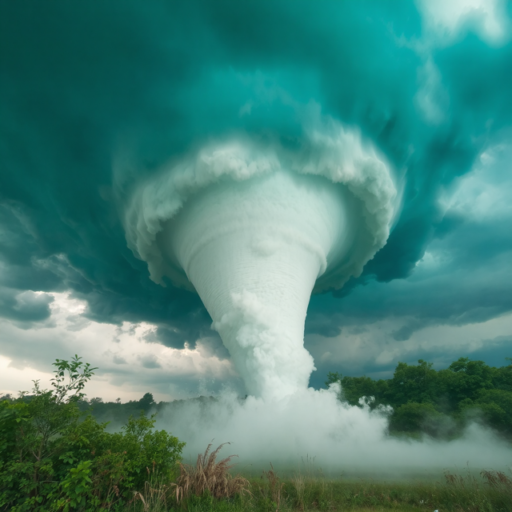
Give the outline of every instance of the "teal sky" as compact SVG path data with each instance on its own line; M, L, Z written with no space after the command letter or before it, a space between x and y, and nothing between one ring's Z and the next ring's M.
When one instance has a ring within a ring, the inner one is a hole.
M276 140L292 150L303 142L300 112L313 108L362 134L388 161L402 194L401 206L386 246L368 263L361 277L352 280L341 290L314 296L308 311L305 342L318 367L310 383L320 387L328 370L385 377L398 361L414 362L421 357L441 368L462 355L500 366L512 355L512 2L503 0L403 1L170 1L145 2L53 1L0 2L0 393L29 388L31 378L47 379L54 359L80 354L100 369L90 393L108 398L132 398L150 390L162 399L217 391L224 385L242 386L198 296L169 284L165 288L150 281L147 266L128 249L120 214L132 192L168 161L174 161L210 141L229 136Z

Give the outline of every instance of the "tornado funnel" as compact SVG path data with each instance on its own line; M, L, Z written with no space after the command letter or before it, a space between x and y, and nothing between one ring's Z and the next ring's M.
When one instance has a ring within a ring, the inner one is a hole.
M334 186L322 177L298 176L282 171L242 182L218 183L192 198L177 216L167 223L161 235L165 255L179 264L197 291L212 318L214 328L218 331L236 366L243 377L249 393L258 396L290 393L306 386L313 367L312 357L303 347L304 324L310 296L317 278L324 273L331 260L344 256L352 238L347 195L340 186Z
M135 253L147 261L153 279L158 282L166 275L176 284L197 291L247 388L248 394L275 399L306 388L315 363L303 344L305 319L311 293L341 286L352 275L358 275L366 262L385 242L388 235L396 192L387 167L371 150L363 149L357 137L341 132L335 145L329 138L327 149L319 136L306 154L290 155L284 151L256 148L249 144L232 144L203 151L193 159L165 171L156 179L139 190L127 212L127 238Z

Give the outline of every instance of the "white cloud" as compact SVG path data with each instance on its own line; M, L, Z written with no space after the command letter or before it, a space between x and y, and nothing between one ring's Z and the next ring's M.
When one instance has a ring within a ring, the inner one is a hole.
M416 104L426 121L431 124L439 124L445 121L449 102L448 94L442 84L441 75L439 71L429 56L424 64L418 71L418 81L420 86L415 98Z
M480 155L471 172L467 174L459 180L455 191L447 191L441 202L446 210L450 210L464 217L477 220L490 219L497 219L507 217L512 218L512 168L512 145L499 144L488 149Z
M507 37L507 21L504 15L503 2L499 0L417 0L418 7L424 18L425 28L437 37L439 42L449 42L455 38L466 23L471 19L479 36L489 44L499 44Z

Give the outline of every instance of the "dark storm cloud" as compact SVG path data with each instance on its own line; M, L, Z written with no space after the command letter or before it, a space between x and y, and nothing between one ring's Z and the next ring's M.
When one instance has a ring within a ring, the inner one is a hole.
M512 294L510 288L512 281L512 238L509 231L512 221L512 210L509 199L512 193L512 175L509 170L512 159L512 145L498 151L499 159L475 170L470 177L474 180L468 191L463 188L458 192L464 208L455 206L447 209L441 221L432 226L433 233L425 259L417 265L411 276L406 280L398 280L388 283L377 283L369 274L353 280L339 293L339 304L334 303L325 296L312 297L306 324L306 333L328 337L338 336L344 327L352 328L388 318L402 319L401 324L392 334L396 341L405 341L416 331L428 326L443 324L459 325L482 322L512 312ZM483 198L483 211L479 197Z
M161 366L156 357L156 356L152 355L143 356L139 358L143 367L149 369L151 369L160 368Z
M336 304L324 297L312 297L305 332L331 337L339 335L343 327L363 324L391 317L402 317L406 322L392 334L397 341L407 340L415 331L430 325L445 324L459 325L482 322L512 311L512 295L509 288L512 278L512 268L509 263L512 259L512 244L509 230L510 222L477 224L469 222L442 240L435 239L428 248L440 255L441 261L430 266L418 267L410 279L394 281L386 284L367 279L364 286L353 286L352 291ZM443 261L443 255L449 259Z
M30 291L22 292L3 287L0 291L0 317L16 321L22 327L30 327L33 322L38 322L46 320L50 317L50 310L49 306L53 301L53 297L46 294L36 294Z
M256 137L277 136L292 148L300 144L301 132L292 103L318 102L326 114L359 128L388 158L404 186L402 210L387 245L366 268L364 276L340 293L341 303L328 296L315 300L307 327L330 336L339 332L339 307L356 317L389 314L411 315L418 322L463 319L468 310L476 320L477 286L445 311L439 311L433 290L441 279L433 272L431 285L422 285L403 300L393 288L379 287L373 300L362 299L364 290L381 282L409 276L427 248L445 231L447 239L465 238L460 245L454 241L449 250L469 246L463 230L474 228L443 217L438 195L472 167L475 159L512 122L512 43L491 47L473 34L471 22L451 46L419 50L412 43L422 37L422 19L413 2L323 2L321 9L315 2L231 2L36 2L27 2L3 2L0 6L0 284L11 290L70 291L88 303L86 316L99 322L147 321L158 325L157 339L168 346L181 347L208 333L210 320L197 295L168 286L164 288L149 280L146 264L136 259L127 247L119 213L134 187L166 161L225 133L241 132ZM481 225L471 257L456 253L455 260L469 269L490 261L508 244L502 227ZM25 296L23 305L17 305L15 292L4 292L2 315L41 322L49 315L45 296ZM481 305L481 320L511 309L502 276L493 276L500 299ZM418 93L441 101L443 118L434 123L418 106ZM428 59L440 73L440 89L428 92ZM116 171L113 164L121 154L136 171ZM453 295L467 292L453 280ZM408 337L406 328L397 338Z
M145 341L152 343L156 342L162 344L166 347L180 349L185 347L187 343L190 348L195 348L197 339L200 334L197 328L192 325L188 326L188 329L184 330L180 330L175 327L170 327L162 325L157 327L156 331L152 331L145 336Z
M471 353L471 359L478 360L485 360L489 365L497 367L509 365L512 357L512 336L500 336L493 339L486 340L485 345Z

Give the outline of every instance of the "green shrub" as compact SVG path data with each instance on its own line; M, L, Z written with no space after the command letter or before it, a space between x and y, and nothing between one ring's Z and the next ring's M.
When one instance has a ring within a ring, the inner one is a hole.
M122 507L133 498L135 490L142 489L149 471L156 471L170 479L176 470L184 443L164 431L154 431L154 417L131 418L119 433L106 432L106 423L99 423L91 416L79 412L78 403L84 396L82 390L95 370L76 356L71 362L56 360L56 375L52 382L52 390L41 390L36 381L31 395L21 393L19 399L0 401L0 510L25 511L87 511L112 510Z

